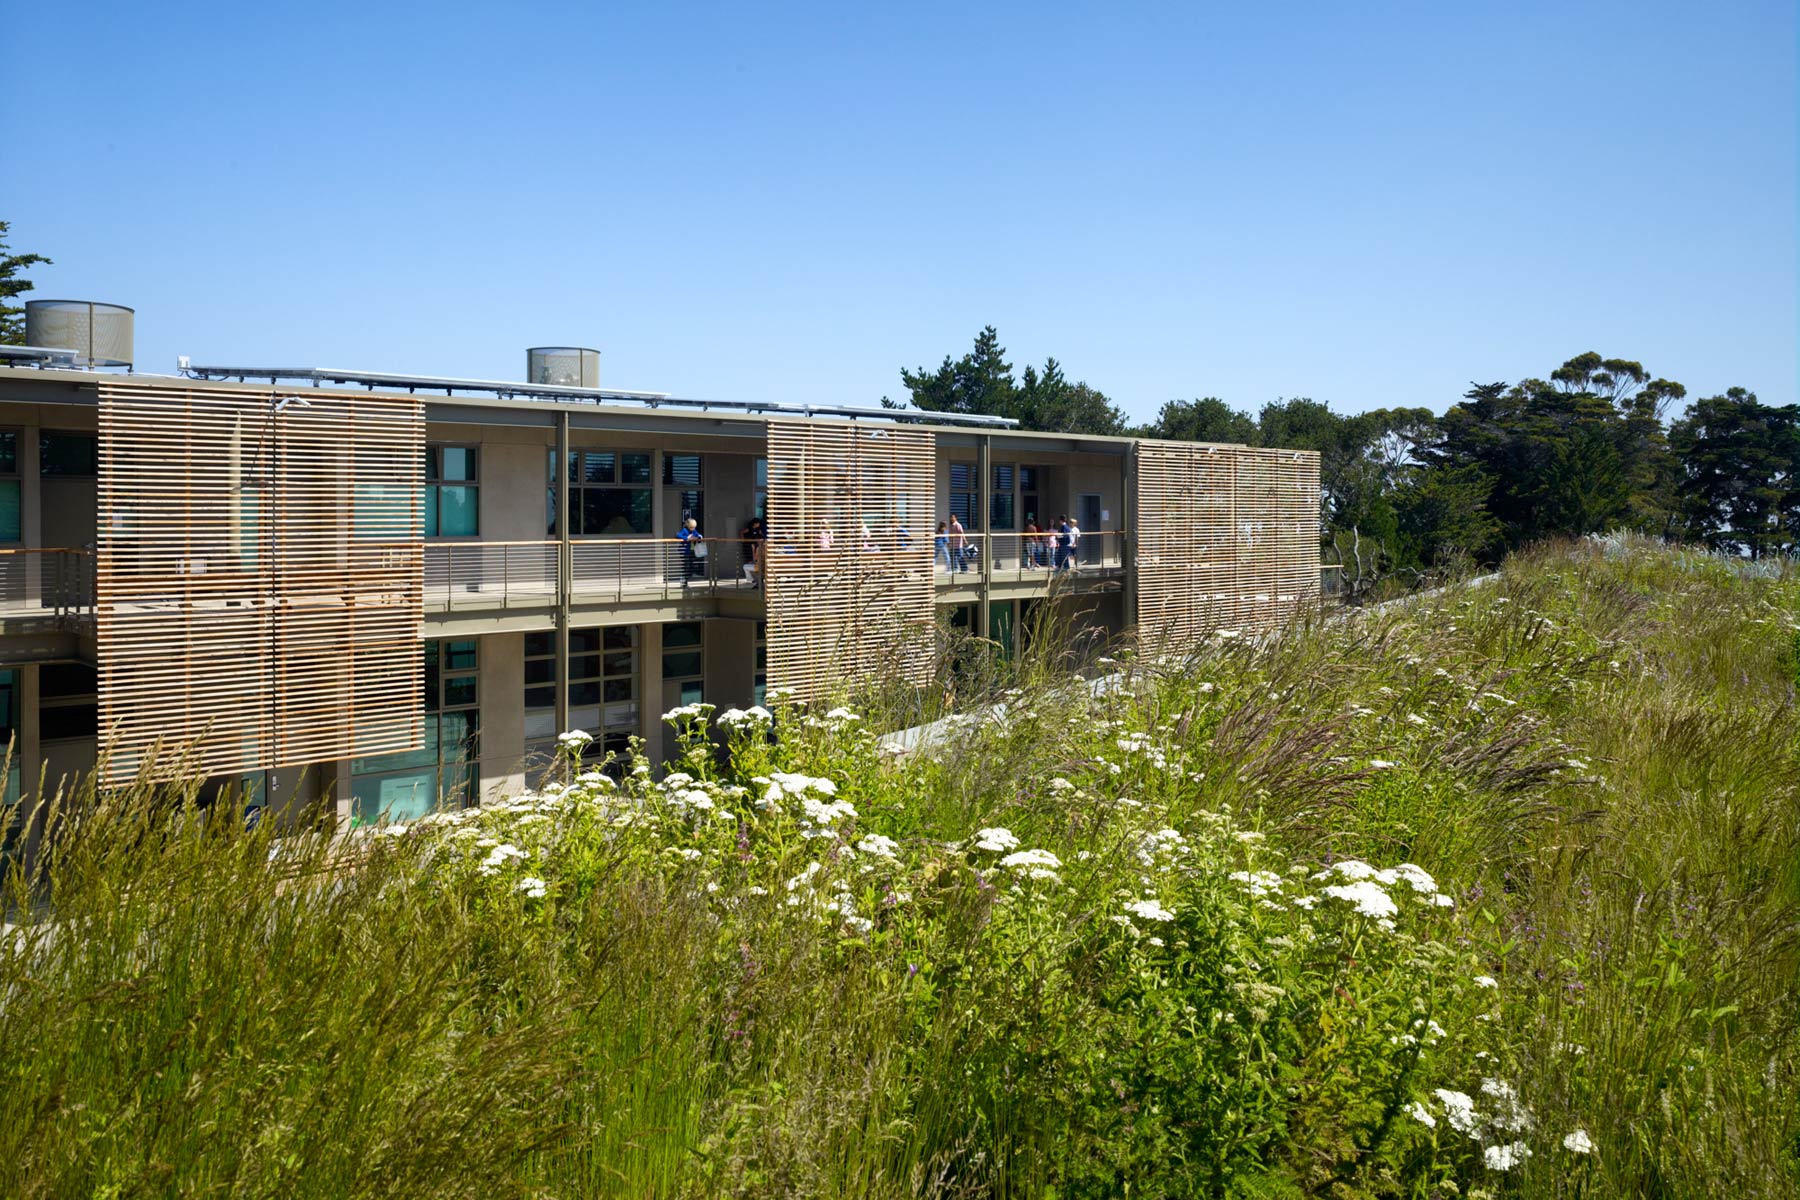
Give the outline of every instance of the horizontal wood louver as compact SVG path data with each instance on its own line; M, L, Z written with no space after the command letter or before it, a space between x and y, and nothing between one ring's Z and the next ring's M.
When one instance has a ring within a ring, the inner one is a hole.
M416 398L312 393L280 412L269 390L171 389L111 380L100 386L96 623L101 741L112 750L111 778L129 778L151 746L182 747L192 768L221 775L420 747L423 410Z
M1138 633L1149 645L1176 650L1224 629L1247 631L1272 628L1318 597L1318 458L1317 453L1145 440L1136 444L1136 535L1135 581Z
M768 516L771 537L765 554L769 682L809 699L828 695L835 687L880 678L923 682L932 670L934 600L932 519L935 509L935 434L918 430L826 424L800 420L771 420L768 427Z

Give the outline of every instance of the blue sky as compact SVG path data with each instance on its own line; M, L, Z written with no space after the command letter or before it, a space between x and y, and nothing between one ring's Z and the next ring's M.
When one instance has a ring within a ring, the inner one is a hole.
M1541 375L1582 350L1634 358L1702 395L1740 384L1779 404L1796 400L1796 26L1792 3L1415 5L434 5L244 3L13 5L0 98L11 135L33 148L0 164L0 217L13 221L12 246L53 255L34 293L133 304L143 369L170 372L175 357L518 379L530 344L598 345L606 385L721 398L867 404L902 392L897 371L964 351L981 325L996 324L1016 366L1051 355L1141 419L1167 400L1213 394L1250 411L1277 396L1310 395L1346 412L1399 403L1443 409L1473 381Z

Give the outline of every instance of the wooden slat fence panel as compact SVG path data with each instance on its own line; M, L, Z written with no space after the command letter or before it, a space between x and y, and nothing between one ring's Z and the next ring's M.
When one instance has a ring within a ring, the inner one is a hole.
M1318 600L1318 454L1311 452L1144 440L1136 446L1136 583L1138 631L1146 643L1158 648L1183 649L1221 629L1256 631L1280 626L1295 610Z
M416 399L306 392L307 403L276 412L275 395L267 390L173 389L109 380L99 386L99 524L96 561L96 625L101 743L112 748L112 780L128 779L152 744L189 747L190 762L208 774L227 774L420 747L423 408Z
M769 682L809 699L827 695L837 686L878 678L924 682L932 670L934 601L932 520L935 510L935 435L925 430L824 424L801 420L770 420L768 428L768 508L771 536L765 553Z

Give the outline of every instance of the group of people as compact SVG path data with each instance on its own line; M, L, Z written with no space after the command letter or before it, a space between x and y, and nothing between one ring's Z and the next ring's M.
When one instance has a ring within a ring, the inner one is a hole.
M1023 564L1029 569L1072 570L1076 563L1081 533L1077 519L1060 515L1046 527L1040 527L1033 516L1027 520L1022 539ZM953 512L947 520L938 524L936 532L936 563L950 573L971 571L980 549L969 539L965 528Z

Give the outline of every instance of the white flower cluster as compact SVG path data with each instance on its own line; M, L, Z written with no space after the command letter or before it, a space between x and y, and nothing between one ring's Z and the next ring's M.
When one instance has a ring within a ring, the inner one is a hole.
M1004 853L1019 846L1019 838L1003 826L978 829L972 840L972 848L992 853Z
M714 721L717 725L731 731L753 731L772 725L774 719L771 712L758 704L747 710L736 708L730 708L721 713Z
M1063 867L1060 859L1050 851L1041 849L1032 849L1008 854L1000 860L1000 866L1006 869L1020 871L1029 879L1036 881L1059 882L1057 872Z

